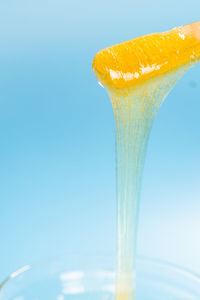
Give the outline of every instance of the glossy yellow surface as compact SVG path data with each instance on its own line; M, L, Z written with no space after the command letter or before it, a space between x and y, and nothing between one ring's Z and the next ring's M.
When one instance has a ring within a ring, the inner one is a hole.
M200 21L186 26L178 27L163 33L157 33L144 36L109 47L100 51L95 55L92 66L95 73L98 79L101 83L109 88L122 89L128 88L179 67L189 62L193 62L200 59Z

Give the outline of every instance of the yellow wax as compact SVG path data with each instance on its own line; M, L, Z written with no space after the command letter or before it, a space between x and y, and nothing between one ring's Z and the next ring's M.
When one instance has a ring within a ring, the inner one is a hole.
M150 79L151 78L160 75L185 64L191 61L199 60L200 54L200 21L191 24L175 28L167 32L150 34L121 43L107 48L100 51L95 55L92 66L95 73L98 79L103 85L117 89L125 89Z

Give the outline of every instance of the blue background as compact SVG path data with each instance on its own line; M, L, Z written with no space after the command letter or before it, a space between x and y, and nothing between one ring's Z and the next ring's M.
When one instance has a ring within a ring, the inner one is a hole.
M104 1L85 0L23 1L1 0L0 5L0 280L10 272L26 264L52 257L64 253L114 253L116 244L115 162L114 147L114 122L112 110L107 94L97 83L91 69L91 64L94 54L104 47L151 32L162 31L199 20L200 0L178 0ZM176 86L160 109L153 127L148 149L144 175L140 214L138 249L139 254L165 259L200 272L200 200L200 123L199 119L200 103L200 69L198 65L186 74Z

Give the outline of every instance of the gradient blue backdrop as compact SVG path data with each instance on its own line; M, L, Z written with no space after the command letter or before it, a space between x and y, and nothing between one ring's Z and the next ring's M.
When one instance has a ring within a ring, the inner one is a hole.
M176 26L199 20L200 0L143 0L139 1L121 0L100 1L88 0L46 0L25 1L1 0L0 5L0 247L0 281L6 275L22 265L49 258L66 252L85 253L114 253L116 244L115 227L116 218L115 191L114 126L112 108L105 90L98 85L91 69L91 64L94 54L101 48L148 33L167 30ZM144 175L140 214L138 253L166 259L196 270L200 272L200 183L200 69L199 65L187 73L173 90L161 108L154 124L150 140Z

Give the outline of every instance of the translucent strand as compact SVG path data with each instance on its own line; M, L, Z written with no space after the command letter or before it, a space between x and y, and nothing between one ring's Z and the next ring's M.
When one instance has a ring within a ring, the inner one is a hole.
M135 296L136 250L137 228L140 192L141 188L141 180L148 141L153 121L158 109L174 85L191 65L191 64L162 75L130 89L125 93L109 90L109 92L115 116L116 142L116 179L117 199L118 217L117 215L118 238L117 266L116 279L116 295L118 300L133 300Z

